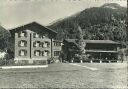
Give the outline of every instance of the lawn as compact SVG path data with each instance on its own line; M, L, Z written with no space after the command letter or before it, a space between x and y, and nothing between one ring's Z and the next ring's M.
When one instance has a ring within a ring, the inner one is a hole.
M66 63L58 63L54 64L50 64L49 67L45 68L33 69L10 69L6 70L0 69L0 88L122 88L126 88L127 84L127 64L125 63L82 63L84 64L80 63L77 64L81 66L78 66ZM89 68L97 68L97 70L92 70Z

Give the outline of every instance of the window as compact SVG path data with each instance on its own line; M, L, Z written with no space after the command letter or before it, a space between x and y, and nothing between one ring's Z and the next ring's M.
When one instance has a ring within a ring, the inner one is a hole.
M40 41L37 41L33 42L33 47L41 47L41 42Z
M40 50L35 50L34 53L35 56L40 56L41 54Z
M44 56L47 56L47 52L44 51Z
M33 33L33 38L38 38L39 36L37 33Z
M42 51L42 56L44 56L44 51Z
M61 42L56 42L55 40L54 45L55 46L61 46Z
M43 47L50 47L50 42L47 42L47 41L43 43Z
M27 50L22 49L22 50L19 51L19 56L27 56Z
M42 38L45 38L45 35L43 35Z
M59 56L60 55L60 51L54 51L54 56Z
M54 42L54 46L56 46L56 42Z
M22 41L18 41L20 42L18 43L19 47L27 47L27 41L24 40L20 40Z
M42 38L45 38L46 37L45 33L42 33Z
M61 46L61 42L60 43L59 41L58 46Z
M46 50L42 52L42 56L49 56L50 53L49 50Z
M27 37L27 32L26 31L22 31L18 33L18 37Z
M37 33L33 33L33 38L42 38L42 36L41 35Z

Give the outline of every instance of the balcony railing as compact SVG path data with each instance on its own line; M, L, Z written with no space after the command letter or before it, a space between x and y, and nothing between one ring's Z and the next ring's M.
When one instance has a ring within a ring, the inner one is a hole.
M90 48L92 49L88 48L89 49L85 48L85 50L96 50L109 51L117 51L116 47L115 49L111 49L99 48L101 49L95 48Z
M113 53L117 53L119 51L113 50L100 50L92 49L94 50L90 49L92 50L87 50L84 52L108 52Z

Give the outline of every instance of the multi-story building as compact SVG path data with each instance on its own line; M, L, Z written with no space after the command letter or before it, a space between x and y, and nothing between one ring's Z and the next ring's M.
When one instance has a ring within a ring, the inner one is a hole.
M94 60L109 61L117 61L119 59L118 56L119 49L120 45L118 42L116 42L109 40L84 40L83 42L85 46L84 49L85 47L85 54L87 58L88 56L89 60L93 60L96 61ZM77 46L76 39L67 39L63 41L64 44L62 48L67 60L70 61L71 61L71 60L77 52L76 50L79 50Z
M13 44L12 48L14 52L14 59L16 63L34 64L46 64L48 59L53 58L58 58L60 54L61 48L61 42L55 40L55 39L57 32L54 31L49 28L46 27L39 24L35 22L33 22L28 24L27 24L10 30L11 36L11 41L14 45Z

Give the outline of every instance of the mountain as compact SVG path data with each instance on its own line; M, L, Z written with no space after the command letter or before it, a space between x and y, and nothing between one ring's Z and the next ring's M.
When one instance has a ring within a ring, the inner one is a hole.
M122 8L119 4L113 3L107 3L102 6L100 7L106 8L117 9L121 9Z
M58 32L57 39L61 40L64 39L71 38L69 39L76 38L77 33L77 29L76 26L79 25L82 29L84 37L84 39L93 39L95 40L100 39L98 40L107 39L121 42L125 42L128 41L128 32L126 28L127 24L126 26L127 10L127 8L121 6L115 3L109 3L105 4L100 7L95 7L89 8L84 10L79 13L75 14L72 16L65 18L54 23L49 26L47 26L54 30Z

